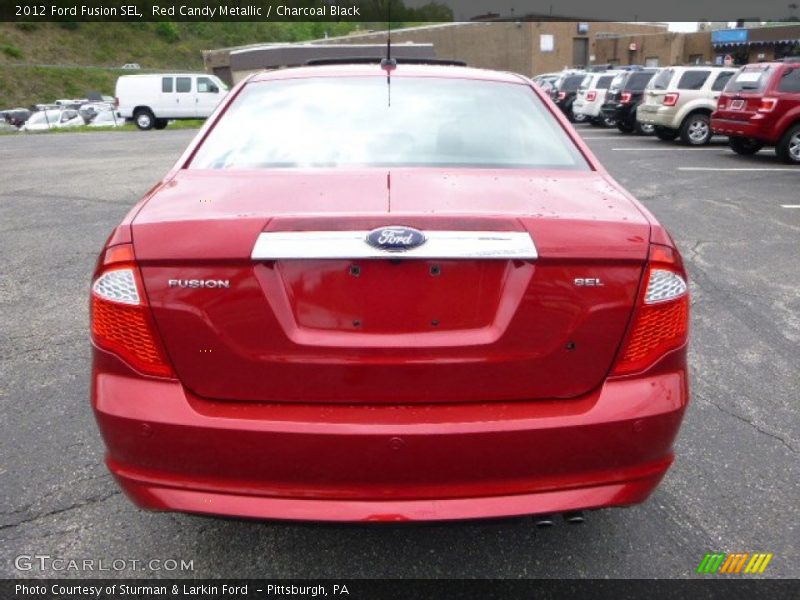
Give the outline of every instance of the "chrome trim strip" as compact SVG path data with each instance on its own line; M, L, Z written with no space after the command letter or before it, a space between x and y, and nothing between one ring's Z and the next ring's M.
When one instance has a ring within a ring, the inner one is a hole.
M427 239L426 243L405 251L388 251L370 246L366 241L368 231L351 231L261 232L251 254L252 260L305 259L357 259L378 258L411 259L535 259L539 256L534 243L528 232L469 231L423 231Z

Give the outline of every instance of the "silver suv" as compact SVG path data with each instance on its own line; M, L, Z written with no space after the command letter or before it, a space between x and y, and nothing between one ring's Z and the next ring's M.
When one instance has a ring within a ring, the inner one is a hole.
M643 102L637 109L637 122L654 126L656 136L660 139L670 141L679 137L683 143L691 145L703 145L708 143L712 136L710 121L711 113L716 109L717 101L723 88L730 78L738 71L734 68L709 66L678 66L665 68L653 77L645 90Z

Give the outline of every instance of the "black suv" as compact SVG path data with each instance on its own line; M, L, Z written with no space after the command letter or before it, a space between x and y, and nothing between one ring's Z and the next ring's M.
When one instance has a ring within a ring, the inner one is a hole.
M604 119L616 119L618 129L623 133L651 134L654 127L638 123L636 119L636 109L643 99L643 92L650 79L657 73L659 69L641 69L618 74L611 83L606 96L606 100L601 109L601 113Z
M573 115L572 106L576 98L578 89L586 74L582 72L567 72L561 75L558 80L554 83L551 92L551 98L571 122L581 122L586 120L586 115Z

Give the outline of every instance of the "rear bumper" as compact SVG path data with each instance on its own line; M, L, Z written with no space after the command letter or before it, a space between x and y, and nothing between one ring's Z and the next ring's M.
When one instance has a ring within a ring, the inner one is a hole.
M635 109L629 104L610 103L612 104L604 104L601 109L601 116L604 118L609 118L617 120L619 122L635 121Z
M129 497L142 508L260 518L344 521L444 520L548 513L634 504L646 500L673 461L672 445L688 400L684 350L671 357L671 367L646 377L609 381L590 395L568 400L400 406L275 405L211 402L194 397L177 382L139 378L111 356L96 350L92 393L96 417L108 449L107 465Z
M648 105L641 105L637 108L636 117L637 121L641 123L653 125L670 129L677 129L681 123L675 123L675 119L677 112L674 107L651 107Z
M596 102L591 102L579 100L576 100L573 105L573 112L576 114L582 114L591 117L599 117L601 105Z
M766 122L761 118L752 118L748 120L742 120L726 119L712 116L711 123L712 130L715 134L753 138L768 143L773 144L778 141L770 135L771 127L766 126Z

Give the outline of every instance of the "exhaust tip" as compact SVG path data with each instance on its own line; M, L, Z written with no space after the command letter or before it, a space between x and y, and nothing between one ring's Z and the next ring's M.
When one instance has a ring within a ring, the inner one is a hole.
M585 522L585 518L582 511L575 511L573 512L568 512L563 515L565 521L569 524L581 524Z
M534 522L537 528L543 528L552 527L554 524L554 519L552 515L540 515L534 517Z

